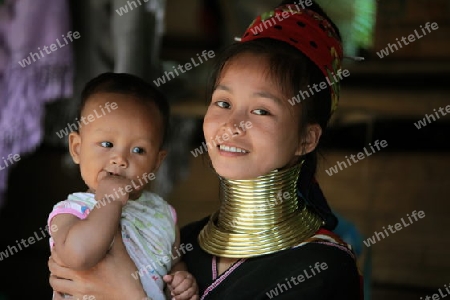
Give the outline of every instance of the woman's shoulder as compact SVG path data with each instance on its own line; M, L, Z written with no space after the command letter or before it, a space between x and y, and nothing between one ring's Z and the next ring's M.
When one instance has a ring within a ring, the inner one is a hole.
M332 295L341 294L342 298L338 297L335 299L360 299L361 291L361 278L354 255L350 248L341 240L337 236L330 232L327 234L323 231L311 238L309 242L303 243L296 247L278 252L261 259L261 262L254 265L262 266L260 270L255 266L255 272L259 272L272 275L269 282L283 283L290 282L292 286L286 292L286 296L291 295L313 295L319 299L327 299ZM265 292L275 291L277 285L275 285Z
M258 278L253 284L258 286L262 291L260 297L256 297L258 300L267 297L280 296L276 299L298 299L300 296L307 299L335 299L356 300L361 299L361 278L354 257L347 251L335 246L314 241L301 246L280 251L273 254L251 259L247 262L248 264L244 271L251 278Z
M329 271L322 274L326 277L335 277L335 274L350 273L357 273L357 270L355 257L351 251L340 245L329 243L324 243L320 241L314 241L300 246L275 253L269 258L274 264L286 262L289 262L290 268L294 270L308 270L312 267L315 268L319 268L323 271L327 270Z
M275 253L247 259L229 275L227 279L216 292L225 295L224 299L233 298L237 300L244 299L264 299L276 297L280 300L301 299L314 299L318 300L331 299L360 300L362 292L361 285L361 278L354 258L346 251L338 247L314 241L297 247L279 251ZM236 297L237 290L241 293L243 297Z
M330 251L330 248L334 252L342 254L343 252L349 255L352 259L356 259L355 253L350 245L344 241L335 233L326 229L321 228L316 234L311 237L297 246L292 248L300 248L307 245L315 245L320 249L326 251Z
M319 272L325 278L334 278L347 274L357 275L358 271L356 262L356 258L350 246L341 240L338 236L331 232L326 230L321 230L316 234L305 242L296 247L275 253L271 256L274 264L285 262L289 262L292 269L298 271L305 270L307 271L311 269L318 271L327 271L325 272Z

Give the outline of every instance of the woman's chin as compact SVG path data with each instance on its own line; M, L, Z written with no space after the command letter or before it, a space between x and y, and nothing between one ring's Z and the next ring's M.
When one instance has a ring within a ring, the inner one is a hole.
M258 170L254 168L253 169L249 168L246 168L243 166L239 168L236 168L236 166L226 165L217 165L217 166L213 164L213 166L217 174L222 177L229 180L245 180L254 179L262 175L266 174L267 173L262 173Z

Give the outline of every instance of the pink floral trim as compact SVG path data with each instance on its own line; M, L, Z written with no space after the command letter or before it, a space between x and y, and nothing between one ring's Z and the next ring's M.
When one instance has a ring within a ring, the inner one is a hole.
M217 261L216 256L213 256L212 261L212 277L213 281L217 279Z
M66 207L68 208L60 208L53 210L49 216L47 223L48 223L48 227L51 228L51 222L53 218L57 215L62 214L71 214L79 218L80 219L86 219L88 212L89 214L89 210L87 209L84 214L77 210L72 208ZM50 234L49 244L51 249L54 247L54 241Z
M319 241L315 242L312 243L315 243L322 244L330 246L333 246L339 248L339 249L344 251L348 253L354 260L355 258L355 256L353 252L349 248L339 244L331 242Z
M82 213L79 211L75 209L71 208L57 208L59 209L55 209L49 216L48 221L48 225L51 226L51 221L56 215L61 214L71 214L79 218L80 219L84 219L86 218L88 213Z
M171 213L171 215L175 224L177 224L177 213L175 209L175 208L170 205L169 206Z
M247 259L242 259L238 261L234 264L224 273L216 280L217 274L217 267L216 256L213 256L212 261L213 274L213 278L214 282L205 290L200 300L202 300L213 290L222 282L238 267Z

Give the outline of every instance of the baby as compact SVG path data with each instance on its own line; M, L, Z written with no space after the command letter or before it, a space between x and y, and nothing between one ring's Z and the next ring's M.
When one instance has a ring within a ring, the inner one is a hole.
M176 211L160 197L144 189L153 178L166 154L162 147L166 138L169 119L169 106L165 97L146 82L130 74L104 73L87 83L82 93L78 120L79 128L69 135L69 150L74 162L80 165L81 176L88 187L88 192L70 194L66 200L56 204L48 219L49 228L58 228L51 232L50 244L53 256L63 265L69 268L81 270L90 269L100 262L110 250L116 246L115 239L122 238L128 253L139 271L132 275L137 279L138 274L148 297L153 300L164 300L164 281L168 283L171 296L177 299L189 299L197 293L197 286L194 278L188 273L177 252L179 244L179 230L176 224Z

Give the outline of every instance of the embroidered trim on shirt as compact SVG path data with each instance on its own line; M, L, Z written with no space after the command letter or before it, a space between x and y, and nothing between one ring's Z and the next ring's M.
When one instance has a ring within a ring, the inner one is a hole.
M356 259L354 253L348 248L342 245L336 243L323 241L318 241L313 243L323 244L329 246L336 247L350 255L353 259Z
M328 230L320 229L316 234L307 240L291 248L292 249L309 244L314 243L323 244L329 246L336 247L342 250L350 255L355 260L355 256L350 245L344 242L336 235ZM213 255L212 260L212 272L213 282L204 292L200 299L202 300L212 291L218 286L238 267L246 260L245 258L241 259L234 264L225 272L217 278L218 274L217 269L217 257Z
M217 277L217 269L216 256L213 256L212 258L213 274L213 278L214 282L206 289L205 290L200 300L202 300L222 282L238 267L247 259L241 259L231 266L227 271L220 275L220 276L216 281L214 277L216 275Z

